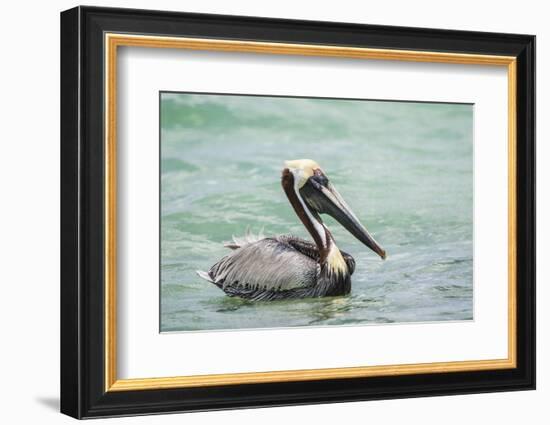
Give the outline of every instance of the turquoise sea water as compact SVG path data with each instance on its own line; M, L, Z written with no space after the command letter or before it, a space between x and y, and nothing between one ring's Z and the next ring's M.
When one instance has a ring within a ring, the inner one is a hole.
M468 320L473 318L473 105L216 95L161 93L161 331L177 331L306 326L350 325L381 323ZM310 158L316 160L354 212L389 254L384 262L328 216L323 217L341 249L353 255L357 264L352 280L352 293L345 297L264 302L252 302L227 297L220 289L198 277L194 270L206 270L228 252L222 243L249 230L270 235L289 233L311 239L286 198L279 182L284 159Z

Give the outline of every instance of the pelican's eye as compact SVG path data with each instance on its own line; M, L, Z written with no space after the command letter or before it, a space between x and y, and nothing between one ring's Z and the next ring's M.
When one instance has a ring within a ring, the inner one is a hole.
M328 187L329 180L328 179L320 169L315 169L311 178L313 180L317 183L321 185L321 186Z

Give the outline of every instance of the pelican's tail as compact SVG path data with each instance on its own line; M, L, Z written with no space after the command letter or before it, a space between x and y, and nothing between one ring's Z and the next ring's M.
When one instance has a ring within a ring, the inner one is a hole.
M212 283L216 283L214 281L208 272L200 271L201 270L196 270L197 275L207 281Z

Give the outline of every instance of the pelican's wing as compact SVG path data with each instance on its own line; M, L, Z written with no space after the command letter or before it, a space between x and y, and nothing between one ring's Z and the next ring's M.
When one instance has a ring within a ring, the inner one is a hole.
M224 290L240 288L250 290L281 291L310 287L316 283L319 271L317 262L310 257L302 253L290 244L275 238L266 238L259 241L244 245L223 258L210 269L208 275L215 284Z
M319 261L319 251L317 245L309 241L289 235L285 235L277 237L278 241L288 244L294 248L301 253L309 257L317 262Z
M319 260L319 251L316 245L309 241L289 235L290 236L279 236L277 239L292 246L300 252L318 262ZM354 272L355 268L355 261L351 255L346 252L341 250L341 253L348 267L351 276Z

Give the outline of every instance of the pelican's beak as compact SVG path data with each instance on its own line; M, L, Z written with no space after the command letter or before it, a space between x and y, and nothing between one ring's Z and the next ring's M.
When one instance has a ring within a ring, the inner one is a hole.
M305 183L299 190L304 200L312 210L320 214L326 213L334 218L354 236L360 241L376 253L384 260L386 257L386 252L368 232L348 206L341 196L320 170L315 170L315 172Z

